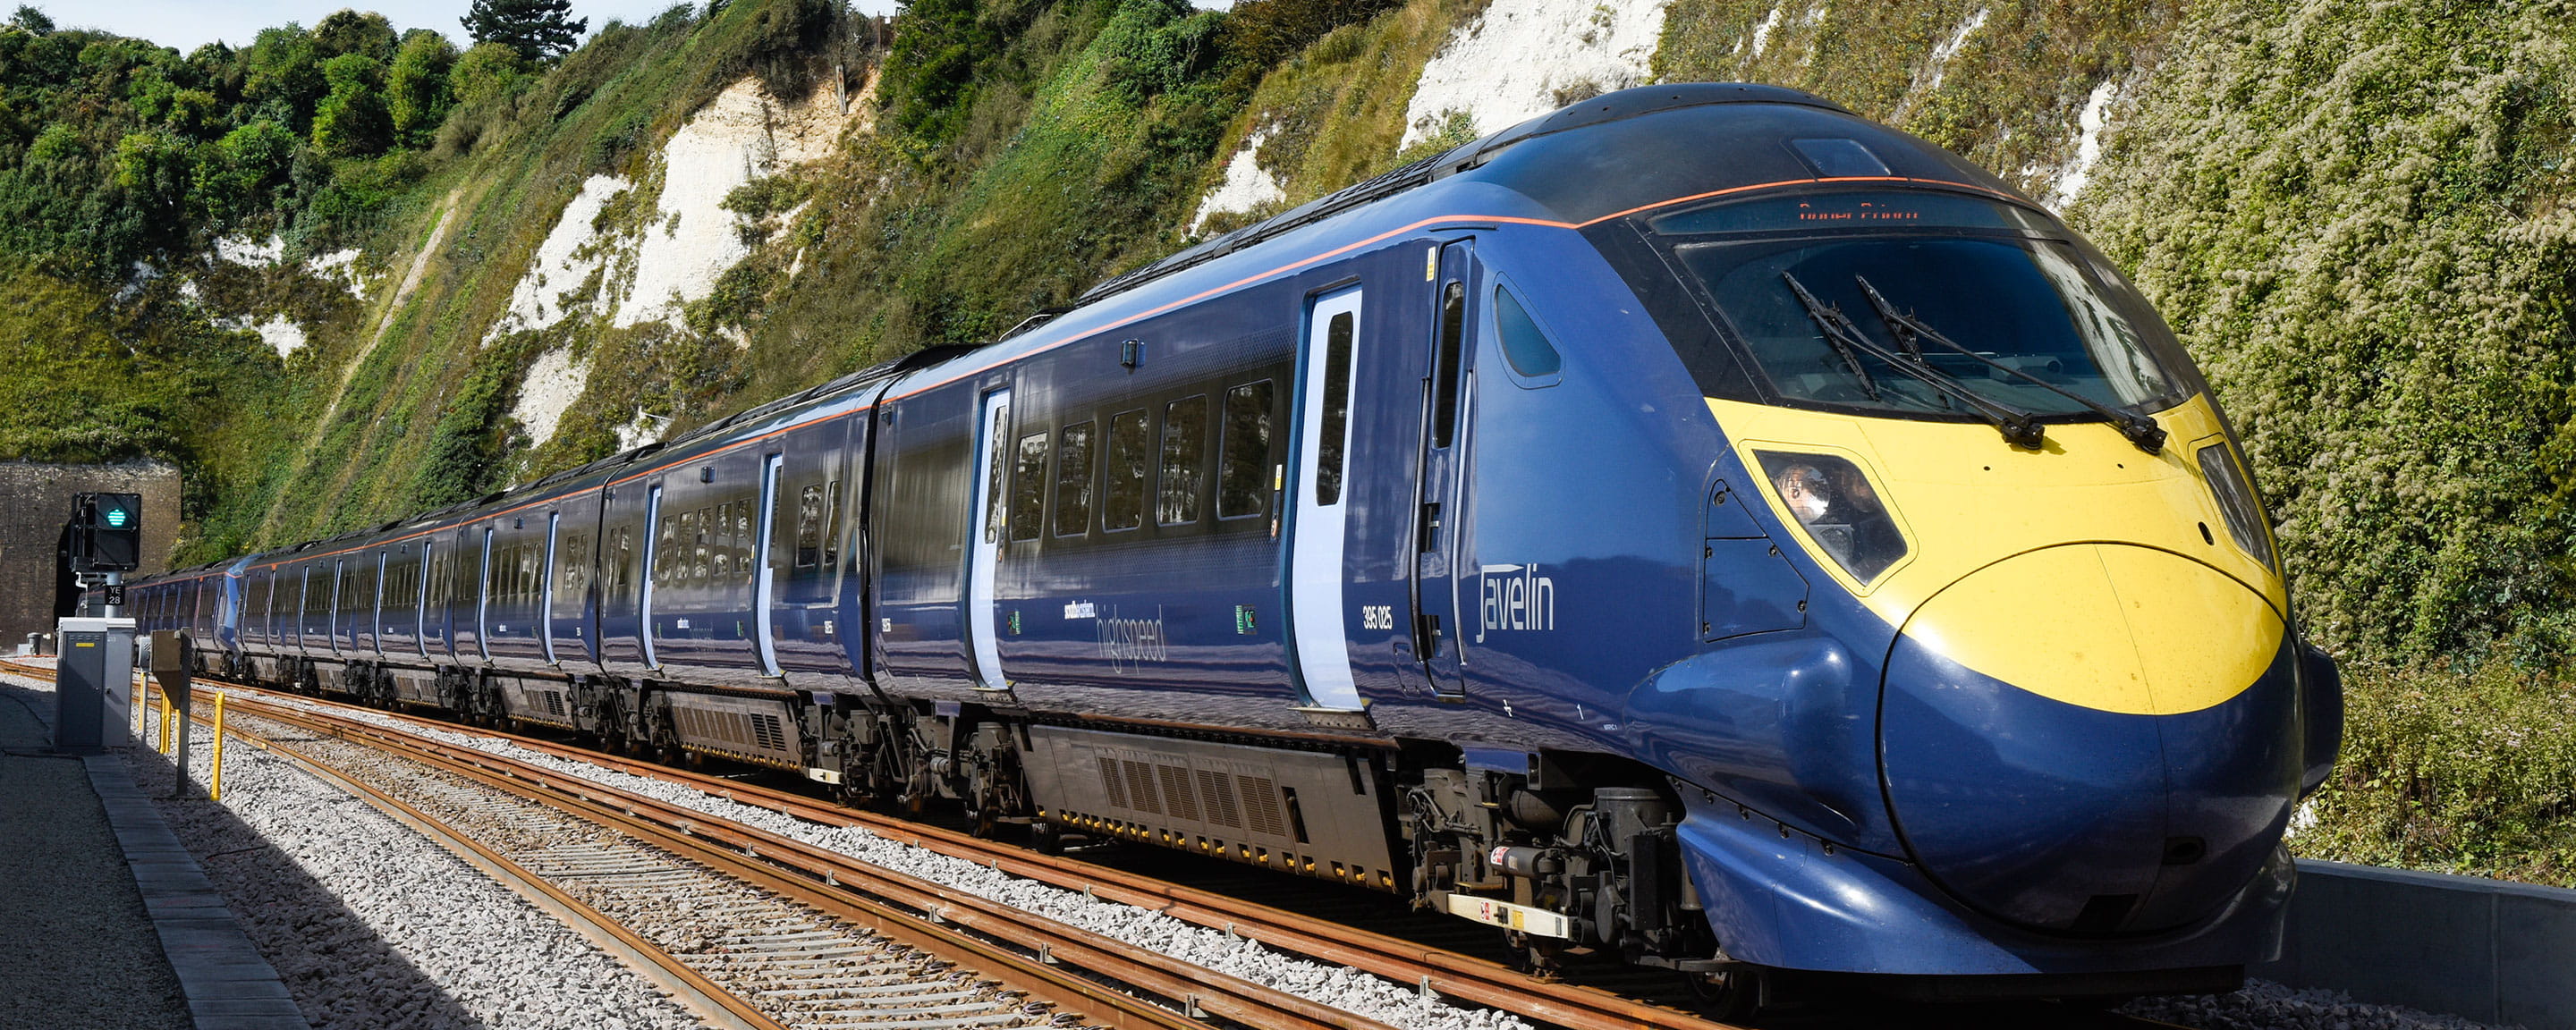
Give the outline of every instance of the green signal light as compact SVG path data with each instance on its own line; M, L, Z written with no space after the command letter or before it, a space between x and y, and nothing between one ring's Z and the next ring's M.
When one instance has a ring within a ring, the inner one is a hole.
M105 512L105 519L110 528L123 528L130 519L130 514L122 508L111 508Z

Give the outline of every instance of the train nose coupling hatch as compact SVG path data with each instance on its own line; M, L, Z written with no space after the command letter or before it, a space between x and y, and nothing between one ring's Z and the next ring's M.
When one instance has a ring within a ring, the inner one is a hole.
M1938 593L1911 616L1891 653L1884 678L1881 757L1884 786L1907 850L1929 876L1969 906L2034 929L2083 934L2153 931L2180 926L2215 913L2258 874L2298 792L2299 731L2294 650L2282 619L2262 596L2215 569L2168 552L2126 545L2084 544L2042 549L1987 566Z

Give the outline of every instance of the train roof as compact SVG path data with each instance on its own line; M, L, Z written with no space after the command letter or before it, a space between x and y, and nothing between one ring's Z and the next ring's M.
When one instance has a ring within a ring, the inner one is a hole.
M1846 177L1843 167L1827 168L1795 144L1849 140L1882 164L1881 175L1966 185L2017 197L2007 184L1937 146L1865 119L1827 100L1787 87L1737 83L1690 83L1618 90L1526 121L1435 156L1401 167L1100 283L1080 297L1082 307L1360 208L1454 177L1490 182L1524 195L1565 223L1579 225L1675 199L1758 185Z

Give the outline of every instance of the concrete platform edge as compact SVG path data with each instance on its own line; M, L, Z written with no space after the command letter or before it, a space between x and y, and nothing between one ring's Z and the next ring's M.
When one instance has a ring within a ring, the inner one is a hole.
M111 754L83 756L87 774L140 889L161 945L200 1030L311 1030L272 966L245 933L192 856L177 841L151 800L136 786L121 757Z

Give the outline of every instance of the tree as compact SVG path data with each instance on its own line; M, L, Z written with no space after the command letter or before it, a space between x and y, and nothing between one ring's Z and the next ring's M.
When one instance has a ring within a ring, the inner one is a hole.
M477 107L515 94L531 78L527 60L511 47L498 41L476 44L459 58L450 71L449 85L456 102L468 108Z
M371 57L355 52L332 58L323 66L331 91L318 107L313 121L312 142L317 149L333 157L361 157L381 153L392 141L392 124L383 92L384 72L381 64Z
M420 146L444 119L453 99L449 73L458 56L454 47L442 35L426 30L415 29L405 34L388 76L387 97L395 135L405 146Z
M570 0L474 0L468 13L460 21L477 43L499 43L513 48L527 61L542 61L573 49L588 20L569 18Z
M318 56L325 59L343 54L362 54L380 61L390 61L394 55L396 34L389 20L383 14L344 9L323 18L313 29L312 33Z

